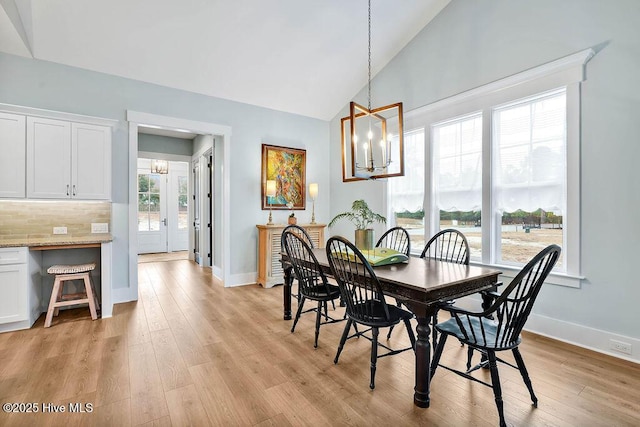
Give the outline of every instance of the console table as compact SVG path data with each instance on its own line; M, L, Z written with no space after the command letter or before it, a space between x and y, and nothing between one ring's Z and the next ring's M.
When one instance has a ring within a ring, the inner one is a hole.
M257 283L266 288L269 288L275 285L284 283L284 273L281 262L281 233L288 224L273 224L271 225L261 224L256 226L258 230L258 268ZM326 224L316 224L297 224L306 230L316 248L323 248L325 244L324 231Z

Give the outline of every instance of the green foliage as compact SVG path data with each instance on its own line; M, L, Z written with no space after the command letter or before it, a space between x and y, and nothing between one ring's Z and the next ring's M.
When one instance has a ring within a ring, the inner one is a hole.
M399 218L413 219L417 219L419 220L424 218L424 211L425 210L421 209L414 212L407 211L401 212L396 213L396 217Z
M456 220L462 223L471 224L480 223L481 219L481 211L454 211L450 212L440 210L440 220Z
M331 227L338 221L342 219L346 219L352 222L356 227L359 230L367 229L373 222L386 223L386 218L383 216L371 211L367 204L364 200L357 200L353 202L351 211L338 214L329 222L328 226Z

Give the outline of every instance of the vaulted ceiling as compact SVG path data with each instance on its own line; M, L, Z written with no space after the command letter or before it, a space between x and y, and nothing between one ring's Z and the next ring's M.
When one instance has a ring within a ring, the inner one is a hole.
M76 0L0 0L0 51L100 72L321 119L329 120L365 86L367 81L367 0L120 0L98 1ZM448 4L450 0L372 0L372 73L379 71L426 25Z

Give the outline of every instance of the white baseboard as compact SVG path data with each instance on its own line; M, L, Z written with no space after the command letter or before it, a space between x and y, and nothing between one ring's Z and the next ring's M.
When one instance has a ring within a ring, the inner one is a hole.
M229 283L225 283L225 287L232 287L249 285L256 284L257 273L255 272L253 273L247 273L231 275L230 278Z
M577 324L555 319L540 315L531 314L526 325L525 330L541 335L581 347L636 363L640 363L640 340L634 338L613 333ZM632 348L632 354L629 355L610 349L610 340L614 340L630 344Z
M527 321L525 330L537 334L584 348L636 363L640 363L640 340L638 339L609 332L585 326L532 313ZM630 344L633 351L629 355L610 349L610 340L614 340ZM470 298L464 298L456 301L456 305L469 310L477 310L481 301Z
M214 266L212 266L212 273L214 277L222 282L224 282L223 277L223 271L220 267Z

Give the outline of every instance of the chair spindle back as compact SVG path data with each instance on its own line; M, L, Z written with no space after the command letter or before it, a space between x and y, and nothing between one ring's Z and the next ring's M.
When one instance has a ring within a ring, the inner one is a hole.
M285 251L292 265L297 279L302 292L306 295L314 297L322 295L326 295L330 292L327 287L327 279L322 271L309 243L294 230L285 230L281 237L281 244Z
M349 241L341 237L336 236L329 239L326 246L327 257L334 276L338 283L346 309L347 315L357 321L364 324L373 324L390 321L389 311L378 279L369 263L360 251Z
M470 252L468 242L464 234L457 230L453 229L444 229L435 234L427 243L420 257L427 258L467 265L469 264Z
M392 249L409 256L410 254L410 237L408 231L402 227L395 227L386 231L381 237L376 244L375 247L382 247Z
M481 316L493 315L496 328L488 334L481 321L476 329L472 326L473 320L478 318L478 315L454 313L457 321L463 332L467 337L471 336L478 344L497 349L516 347L520 341L520 335L533 306L536 298L543 284L559 257L561 250L558 245L550 245L537 254L520 272L511 282L494 302Z

